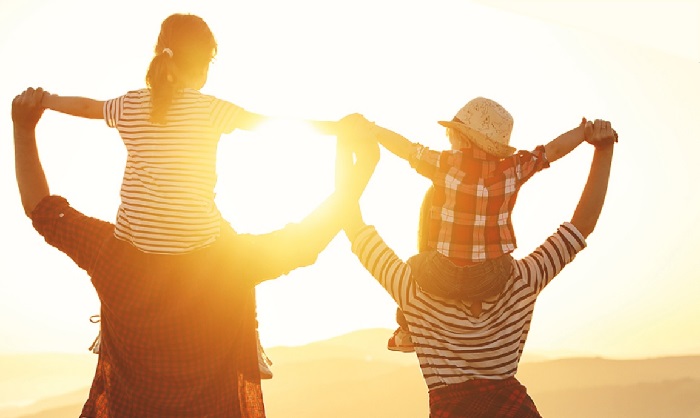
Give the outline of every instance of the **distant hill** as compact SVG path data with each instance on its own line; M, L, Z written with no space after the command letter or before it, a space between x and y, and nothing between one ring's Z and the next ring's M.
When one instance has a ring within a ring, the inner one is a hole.
M590 387L578 389L569 389L533 394L535 400L541 413L545 417L586 418L627 418L700 418L700 380L686 379L673 380L629 385L613 386Z
M5 418L17 417L28 418L74 418L78 417L81 411L83 404L87 398L89 390L88 386L83 389L57 396L46 398L23 408L16 408L4 410L0 410L0 417Z
M685 356L644 359L640 360L613 360L598 358L576 358L527 363L522 363L519 368L518 377L526 386L543 417L585 418L667 418L700 418L700 356Z
M48 400L57 395L64 395L83 388L90 384L96 366L97 356L86 351L86 354L26 354L0 355L0 418L13 417L20 413L27 413L27 411L36 411L40 409L33 409L33 404L39 400ZM46 404L42 403L41 408L65 404L65 400L55 404ZM80 398L71 398L71 403Z
M266 351L273 361L274 378L262 382L268 418L394 418L426 418L428 414L428 397L415 354L392 353L385 349L386 341L392 330L371 328L300 347L272 347ZM700 356L628 360L614 360L599 358L571 358L556 360L528 361L521 364L518 377L527 387L543 415L548 418L657 418L661 417L684 418L700 418ZM39 403L14 409L0 408L0 418L74 418L78 416L93 373L84 370L77 370L66 377L74 380L80 377L85 386L79 390L46 399ZM39 387L44 376L32 367L32 376L14 376L25 381L34 380ZM12 377L3 374L0 383L8 384ZM0 355L0 366L5 359ZM54 370L53 379L59 378ZM13 372L21 373L16 366Z

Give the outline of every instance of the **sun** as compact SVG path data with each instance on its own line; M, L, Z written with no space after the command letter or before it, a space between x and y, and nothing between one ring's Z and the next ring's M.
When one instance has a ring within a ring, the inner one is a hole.
M219 146L217 164L218 181L216 191L216 203L225 219L239 232L261 233L278 229L291 222L299 222L334 190L334 163L336 138L316 131L307 122L288 119L276 119L264 123L254 131L236 131L232 134L222 136Z

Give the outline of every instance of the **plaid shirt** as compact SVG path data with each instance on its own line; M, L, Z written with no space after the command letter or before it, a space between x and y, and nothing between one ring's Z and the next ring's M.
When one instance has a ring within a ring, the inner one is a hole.
M480 262L514 251L517 245L511 219L511 215L519 189L533 174L549 166L543 146L539 146L532 152L522 151L503 159L497 159L474 147L457 150L435 151L418 145L409 159L411 166L420 174L431 180L435 189L431 206L428 236L428 246L449 258Z
M429 396L431 418L471 418L475 417L526 418L542 418L526 389L514 376L503 380L476 379L457 384L446 386L430 391Z
M32 214L33 225L49 244L64 252L89 274L101 302L101 323L102 339L95 377L81 416L86 418L149 417L185 418L218 417L265 417L256 350L256 313L254 287L258 282L280 276L299 266L312 264L320 250L300 251L295 248L308 232L308 227L292 225L269 234L258 235L236 234L230 227L222 228L222 236L212 246L186 254L170 255L147 254L114 237L114 225L82 214L71 207L63 197L51 196L42 200Z

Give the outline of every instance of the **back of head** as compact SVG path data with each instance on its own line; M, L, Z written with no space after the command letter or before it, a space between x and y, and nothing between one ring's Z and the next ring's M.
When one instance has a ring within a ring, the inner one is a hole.
M460 109L451 121L438 121L438 123L447 128L453 148L458 148L467 143L483 151L487 154L496 158L504 158L513 154L517 150L509 145L511 133L513 128L513 118L509 112L494 100L482 97L475 97Z
M450 142L452 150L456 150L466 148L471 148L472 143L467 135L460 131L454 128L448 127L446 130L446 134Z
M189 14L173 14L162 22L159 36L154 51L155 55L150 64L146 77L146 83L151 91L151 122L162 123L169 107L176 92L187 86L198 82L203 85L208 71L209 64L217 52L217 44L212 32L204 20L197 16Z

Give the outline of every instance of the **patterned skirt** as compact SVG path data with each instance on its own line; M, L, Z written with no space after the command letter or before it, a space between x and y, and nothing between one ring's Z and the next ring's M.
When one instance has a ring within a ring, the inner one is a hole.
M526 388L513 377L503 380L496 380L476 379L431 390L429 394L430 410L430 418L542 418L533 401L527 393Z

